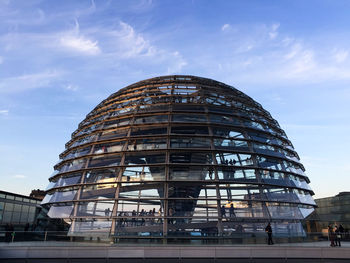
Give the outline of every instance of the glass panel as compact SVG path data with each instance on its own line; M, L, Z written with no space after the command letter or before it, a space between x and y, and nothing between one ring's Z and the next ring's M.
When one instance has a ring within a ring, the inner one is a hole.
M122 137L126 137L128 132L128 129L117 129L119 130L110 131L106 131L102 132L101 136L100 136L99 140L108 140Z
M18 204L14 204L14 207L13 211L16 212L21 212L22 205Z
M73 205L69 205L67 206L51 206L50 211L49 209L48 216L51 218L66 218L70 217L71 214L73 209Z
M46 194L44 198L41 203L41 204L45 204L49 202L52 197L53 193L49 193L51 194Z
M78 184L80 183L81 175L83 173L75 173L65 176L59 178L55 186L56 187L61 187L71 185Z
M264 126L261 123L249 120L245 120L243 121L244 125L244 126L258 129L264 130Z
M198 115L182 114L174 114L172 117L172 121L175 122L205 122L203 123L207 122L207 119L205 115L197 114Z
M89 147L86 147L74 150L70 152L64 157L63 158L62 160L65 160L79 157L85 155L89 154L91 149L91 146L87 146Z
M115 193L117 184L115 183L109 183L111 184L106 184L90 185L84 186L81 194L80 199L98 199L115 198Z
M267 199L271 201L288 202L299 202L299 200L297 196L292 190L290 191L284 188L273 188L269 189L264 189L264 193Z
M196 180L194 181L201 180L214 180L215 176L213 168L210 166L199 167L193 166L177 166L175 167L170 167L170 179L173 180Z
M57 181L52 181L52 183L51 181L47 187L46 187L45 191L46 191L52 188L56 185Z
M153 184L148 183L146 184L128 184L124 185L123 183L121 190L120 188L119 198L163 198L163 192L164 194L163 188L163 184Z
M159 154L146 153L142 152L144 153L127 153L125 159L125 164L128 165L136 165L145 164L164 163L165 161L165 153Z
M113 120L105 122L103 128L104 129L114 128L127 125L130 123L131 118L123 118L121 119Z
M91 132L101 128L102 125L100 124L95 124L90 126L86 128L85 128L81 131L78 133L77 134L78 136L90 133Z
M79 139L73 143L70 147L74 147L77 146L87 143L94 141L97 138L98 134L92 134L94 135L86 136L84 137Z
M163 208L162 210L160 201L156 200L150 200L141 202L138 200L119 200L118 203L118 211L117 215L120 217L135 217L136 225L142 225L142 222L146 223L144 222L146 221L141 219L143 218L151 218L154 216L162 216L163 214ZM133 218L128 218L131 219Z
M235 125L239 126L240 124L239 120L236 118L231 116L223 115L218 115L210 114L209 117L210 122L214 123L227 124L231 125Z
M114 152L118 152L122 151L122 149L125 143L125 141L120 141L118 142L108 143L95 145L94 148L93 153L95 154L110 153Z
M83 235L89 235L94 236L94 234L98 234L104 232L109 233L110 231L112 221L110 219L109 221L103 220L82 220L80 221L75 221L71 227L68 235L71 234L82 232L85 234Z
M259 167L272 169L281 170L282 170L282 166L278 159L264 157L262 156L257 156L257 160Z
M196 152L192 153L184 153L180 152L182 153L171 153L170 156L170 163L195 163L208 164L212 164L212 157L211 153L200 153Z
M11 221L12 216L12 212L8 212L4 211L2 221L2 223L10 223Z
M138 124L155 123L168 122L168 115L155 115L153 116L147 116L139 117L135 118L134 124Z
M165 167L158 167L154 166L150 167L146 166L142 166L138 167L126 167L124 172L123 174L122 181L125 182L146 181L154 181L165 180Z
M116 166L120 164L121 158L121 156L119 155L109 155L107 156L104 155L100 156L93 156L88 166L89 168L92 167L113 166Z
M277 219L303 219L303 217L298 207L286 205L284 205L276 203L268 203L266 204L271 217Z
M227 180L250 181L256 181L256 179L255 170L251 169L245 169L247 170L240 169L236 169L232 167L219 167L218 170L218 176L220 180Z
M176 134L190 134L194 135L198 134L202 134L206 135L209 134L208 129L208 127L202 126L176 126L171 128L171 133Z
M235 139L244 138L243 134L241 133L242 132L233 128L214 127L213 126L212 130L213 130L213 134L214 136L227 137Z
M253 165L252 156L247 154L243 154L225 153L220 152L216 153L216 159L218 164L232 165L237 166L246 166Z
M95 170L87 171L84 181L86 183L100 183L115 182L118 176L119 172L119 168L109 168L111 169L107 169Z
M249 151L248 144L246 141L237 140L223 139L214 139L214 144L217 149L227 149L238 150Z
M171 148L210 148L211 146L211 140L208 138L199 138L193 137L191 138L172 138L171 141Z
M254 140L266 143L276 144L278 145L282 145L282 141L274 137L271 137L266 134L262 133L252 132L248 132L249 137Z
M142 150L161 149L165 149L167 146L167 139L165 138L162 138L158 139L145 139L133 140L129 141L128 148L128 150Z
M77 191L77 190L64 189L64 190L54 192L51 199L50 200L51 204L53 202L67 201L70 201L74 199L76 195Z
M101 201L97 202L79 202L78 206L77 207L77 216L111 216L113 211L114 201Z
M153 135L166 134L167 132L167 127L138 127L140 128L134 127L131 132L131 136L138 136L143 135L141 136L148 135Z
M71 161L66 162L64 165L59 168L59 170L61 173L71 171L80 169L84 168L87 160L86 158L81 158L83 159L78 159Z
M13 212L11 222L14 223L19 223L20 219L20 212Z
M205 110L205 108L203 106L193 105L174 104L173 105L173 111L187 111L194 112L192 111L200 112L204 112Z
M145 113L154 112L164 112L169 111L170 105L171 104L167 104L165 105L140 105L139 108L139 112L147 112Z

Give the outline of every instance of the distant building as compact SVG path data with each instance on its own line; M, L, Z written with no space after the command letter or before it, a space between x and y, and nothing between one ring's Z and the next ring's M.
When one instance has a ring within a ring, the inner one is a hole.
M23 195L2 191L0 191L0 229L4 228L5 224L12 224L16 228L20 228L24 227L27 223L34 224L35 219L37 212L37 206L40 204L41 200L31 197Z
M315 199L315 201L318 207L315 210L307 219L307 226L308 232L325 232L329 224L336 225L341 225L346 229L350 229L350 192L340 192L338 195L330 197Z
M46 194L47 193L43 190L37 189L35 189L31 191L30 196L30 197L35 198L41 200L43 200Z

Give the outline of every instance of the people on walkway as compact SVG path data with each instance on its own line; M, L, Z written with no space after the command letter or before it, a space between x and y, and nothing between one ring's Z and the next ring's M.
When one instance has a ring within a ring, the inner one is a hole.
M268 238L268 245L272 245L274 244L272 240L272 228L270 223L269 222L265 229L266 234L267 232Z
M340 224L339 227L339 231L342 239L343 238L345 237L345 231L344 227Z
M339 246L340 248L341 244L341 234L339 229L338 226L335 226L335 232L334 230L335 234L335 246Z
M226 219L226 209L224 205L223 204L220 210L221 210L221 217L224 218L225 217Z
M235 217L234 207L232 203L231 204L229 210L230 218Z
M328 226L328 236L331 243L330 244L331 247L334 247L335 245L334 240L335 242L335 234L333 228L333 227L330 223Z

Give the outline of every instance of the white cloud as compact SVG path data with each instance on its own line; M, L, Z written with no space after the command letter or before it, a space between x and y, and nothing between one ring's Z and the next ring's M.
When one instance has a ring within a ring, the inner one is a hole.
M128 61L133 62L136 58L140 66L149 68L161 65L165 70L160 73L158 69L158 74L169 74L180 73L183 67L187 65L187 62L179 51L171 51L157 47L156 45L152 45L148 38L135 30L133 26L121 21L118 28L114 30L102 32L106 40L104 43L105 45L105 50L104 55L114 62L122 60L127 63Z
M100 53L101 51L98 45L98 42L87 39L82 36L65 36L60 39L60 44L64 47L83 53L89 55L96 55Z
M347 58L349 54L349 52L345 50L335 50L334 53L333 58L334 56L334 58L337 63L341 63L345 61Z
M77 91L79 88L77 85L69 84L64 87L66 90L74 91Z
M0 64L4 63L3 62L3 59L0 55Z
M154 56L158 50L153 46L140 34L136 32L132 26L124 22L120 22L120 29L110 33L115 37L117 48L120 56L124 58L131 58L141 56Z
M271 27L271 29L269 33L269 37L272 39L275 39L277 37L278 33L277 31L280 25L279 23L275 23L277 24L273 24Z
M47 71L38 73L28 74L7 78L3 79L0 83L0 93L13 93L33 89L45 87L49 85L53 81L59 78L63 73L59 71L55 70Z
M5 109L7 110L0 110L0 115L8 115L9 111L10 110Z
M292 47L284 57L284 58L288 60L293 58L301 51L302 47L300 43L297 43L292 46Z
M303 50L295 59L291 64L290 70L288 75L292 77L301 73L304 73L311 70L316 67L316 64L314 60L314 54L312 50Z
M26 176L21 174L17 174L12 176L13 178L22 179L28 177Z
M177 51L173 53L173 57L175 58L174 63L169 66L168 67L167 74L173 74L181 72L182 68L187 65L187 64L186 60L184 60L181 54Z
M72 30L65 33L60 37L59 41L61 45L62 46L73 51L76 51L82 54L89 55L97 55L101 53L100 47L98 45L98 41L94 41L90 39L87 38L87 37L80 33L80 26L77 19L75 19L75 26ZM94 1L92 4L92 9L94 6Z
M228 24L224 24L221 28L222 31L228 30L230 27L230 25Z

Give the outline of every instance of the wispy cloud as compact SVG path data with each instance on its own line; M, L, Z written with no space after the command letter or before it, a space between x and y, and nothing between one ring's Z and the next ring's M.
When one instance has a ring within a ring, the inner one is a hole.
M91 55L97 55L101 53L100 47L98 45L98 41L96 40L94 41L88 38L82 34L80 32L80 26L77 20L75 20L75 28L71 31L62 34L64 35L60 37L59 43L65 48L82 53L82 54Z
M80 88L76 85L72 84L67 84L69 85L65 85L64 88L66 90L72 91L76 91Z
M225 31L229 29L230 27L230 25L228 24L224 24L221 28L222 31Z
M0 115L8 115L9 114L9 110L5 109L7 110L0 110Z
M45 87L49 86L51 82L55 80L60 77L63 73L59 71L55 70L47 71L38 73L26 74L14 77L6 78L0 81L0 93L13 93L33 89Z
M341 63L345 61L348 57L349 53L349 51L345 50L341 50L335 49L334 52L334 58L337 63Z
M87 39L82 36L65 36L60 39L60 42L62 46L88 55L96 55L100 53L101 51L98 45L98 42Z
M217 57L205 56L206 61L202 60L200 64L220 64L219 73L227 76L234 75L234 81L250 83L287 83L318 83L327 81L344 80L350 80L350 71L349 50L342 48L333 48L330 43L323 46L314 43L313 39L304 39L283 31L283 25L276 23L271 25L244 26L244 27L237 25L238 30L222 36L224 39L219 40L227 46L218 45L217 49L222 50L225 55L220 59ZM232 49L231 56L227 51L228 47Z
M12 177L18 179L23 179L27 177L28 176L26 176L22 174L15 174L17 175L13 175Z
M4 63L3 62L3 57L0 56L0 64Z
M136 32L134 28L130 25L126 23L121 21L117 30L110 31L109 34L114 37L115 41L116 47L119 56L125 58L130 58L142 56L151 56L155 55L158 51L156 47L152 46L149 41L145 39L142 35Z
M277 31L280 25L279 23L275 23L277 24L273 24L271 27L271 29L269 33L269 37L272 39L275 39L277 37L278 33L278 31Z

